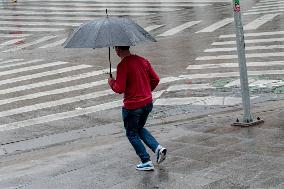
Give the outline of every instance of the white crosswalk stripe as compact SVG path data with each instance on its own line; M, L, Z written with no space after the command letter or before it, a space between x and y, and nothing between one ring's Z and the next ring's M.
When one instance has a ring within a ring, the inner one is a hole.
M147 3L151 2L151 3L155 2L172 3L201 3L199 2L206 3L210 3L217 2L226 3L230 3L230 1L228 0L143 0L143 2ZM107 3L116 2L120 3L122 1L120 0L98 0L95 2L100 2ZM26 2L40 2L42 1L36 0L26 0ZM141 2L141 0L132 0L130 1L134 3L137 2ZM56 2L59 0L47 0L50 2ZM69 2L78 2L78 0L69 0Z
M41 46L38 48L48 48L55 47L61 45L65 42L67 38L63 38L63 39L56 41L52 43Z
M249 33L246 32L245 34L245 37L253 37L264 36L279 35L284 35L284 31L276 31L272 32L265 32ZM235 38L236 36L236 34L229 34L225 35L220 35L219 38Z
M218 22L216 22L216 23L209 26L195 33L208 32L212 32L228 24L233 22L233 18L227 18L222 20Z
M33 45L47 41L51 39L56 38L56 36L46 36L44 37L43 37L32 42L20 45L19 45L16 47L5 50L2 52L10 52L17 51L17 50L25 48Z
M252 58L269 57L282 57L284 56L284 52L275 52L273 53L247 53L246 56L248 58ZM205 56L199 57L195 60L219 60L232 59L236 59L239 57L236 55L216 55L214 56Z
M25 21L1 21L0 19L0 25L9 25L26 26L72 26L76 27L81 25L82 23L83 22L79 23L74 23L58 22L41 22Z
M3 66L3 63L5 68L5 65L5 64L10 63L9 65L6 65L7 66L9 67L11 64L11 63L21 61L25 59L13 59L2 61L2 59L0 59L0 68L4 67Z
M284 8L284 6L282 5L280 5L276 7L269 7L257 8L253 8L249 10L248 11L248 12L259 11L266 11L279 10Z
M284 45L269 45L267 46L246 46L246 51L255 50L261 50L276 49L283 49L284 47ZM231 51L235 51L238 49L235 47L230 47L228 48L215 48L207 49L203 52L218 52Z
M78 15L82 15L87 16L87 15L98 16L105 16L105 12L101 11L102 12L85 11L79 12L81 11L74 12L76 11L68 12L45 12L31 11L13 10L1 10L1 13L7 15L13 15L16 13L24 15L35 15L33 16L40 15L52 16L55 15L63 15L65 16L70 15L68 16L74 15L74 16ZM111 14L114 16L120 15L139 16L143 16L151 14L146 12L148 11L142 12L130 12L124 13L121 8L120 11L121 12L115 12ZM170 9L166 11L172 10L171 11L177 10L175 9Z
M134 3L130 1L126 4L111 3L97 2L91 3L93 2L87 3L89 4L83 3L76 3L68 1L68 2L61 3L63 2L50 2L48 3L49 9L51 6L55 8L55 10L66 10L69 8L65 7L67 9L56 7L57 6L64 6L69 5L67 6L82 7L89 7L93 8L103 7L104 9L108 8L112 9L113 7L117 8L118 7L165 7L195 7L202 6L200 7L212 5L211 4L205 3L177 3L165 3L161 4L156 2L151 2L151 5L147 2L142 2ZM28 9L36 9L31 7L42 6L46 7L48 6L44 4L40 3L29 3L29 5ZM25 3L24 4L18 3L17 6L26 9L27 7ZM70 10L79 10L75 8L74 9L69 7ZM91 9L89 8L86 10Z
M31 36L31 34L0 34L0 38L15 38L13 37L19 38ZM14 17L13 18L14 20Z
M18 39L15 39L9 40L0 44L0 48L2 48L8 45L14 44L25 39L26 38L22 38Z
M0 85L4 85L13 83L28 80L38 78L45 76L47 76L59 74L67 72L69 72L73 71L88 68L92 66L86 65L76 65L78 66L73 66L65 68L49 71L44 72L40 73L37 73L25 76L21 76L10 79L5 79L0 81Z
M39 32L45 31L52 32L65 30L62 28L43 28L45 27L39 28L40 27L36 28L20 27L0 27L0 31L24 31Z
M158 37L162 36L163 37L174 35L188 28L197 24L201 22L202 21L190 21L192 22L188 22L178 26L167 31L163 33L158 35Z
M238 63L221 63L217 64L206 64L190 65L186 68L189 69L207 69L224 68L231 68L233 67L237 68L239 67ZM284 65L284 61L270 61L269 64L266 62L247 62L247 66L250 67L268 67L275 66L277 65L282 66Z
M262 25L275 18L275 17L281 15L279 14L269 14L265 15L261 17L260 17L244 26L244 29L247 30L252 30L256 29Z
M269 38L267 39L251 39L245 40L246 45L247 44L256 43L261 43L276 42L280 42L284 41L284 38ZM211 44L214 45L219 46L222 45L235 45L236 43L236 41L223 41L221 42L215 42Z
M0 63L0 67L1 69L6 68L10 68L16 66L20 66L24 65L38 62L43 61L43 59L36 59L28 61L20 62L18 61L22 61L25 59L10 59L12 60L8 60L1 62Z
M149 26L145 28L144 29L149 32L155 30L164 26L166 25L152 25L150 26Z

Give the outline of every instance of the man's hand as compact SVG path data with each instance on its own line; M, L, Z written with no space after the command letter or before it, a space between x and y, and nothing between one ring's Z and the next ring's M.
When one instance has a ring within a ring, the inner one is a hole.
M108 82L109 84L111 80L112 82L113 78L111 77L108 78Z
M111 88L112 88L112 84L111 81L114 80L111 75L108 79L108 83Z

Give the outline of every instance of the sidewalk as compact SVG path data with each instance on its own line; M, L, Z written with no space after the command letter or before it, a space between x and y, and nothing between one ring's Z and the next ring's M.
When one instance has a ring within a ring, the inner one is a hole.
M168 150L167 159L160 165L155 165L155 171L149 172L136 171L135 166L139 161L123 133L120 132L93 139L83 139L79 141L49 148L52 153L32 152L16 164L13 160L8 163L2 162L0 170L0 188L11 188L17 184L20 188L47 189L99 189L103 188L120 189L128 188L133 189L162 189L166 188L173 189L223 189L234 188L280 189L284 188L284 100L266 102L254 105L252 109L253 115L261 117L266 122L257 126L245 128L229 126L236 117L241 117L242 111L233 111L188 120L172 121L162 124L152 124L148 127ZM154 154L150 152L153 161L155 159ZM39 153L43 153L40 159Z
M253 127L247 128L234 127L230 126L233 117L240 116L243 111L232 112L204 118L182 123L175 123L171 125L179 128L178 132L172 136L160 136L167 147L169 152L168 157L164 164L156 167L156 171L152 173L138 173L112 188L194 188L214 189L243 188L284 188L284 101L268 102L261 104L253 108L253 115L259 116L265 120L264 124ZM128 167L127 172L132 172ZM184 136L177 136L182 134Z

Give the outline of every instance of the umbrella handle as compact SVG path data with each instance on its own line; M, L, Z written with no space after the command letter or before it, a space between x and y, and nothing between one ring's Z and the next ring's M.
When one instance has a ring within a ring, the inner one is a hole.
M110 77L112 77L111 68L111 64L110 51L110 46L109 49L109 60L110 70L109 75L110 73Z

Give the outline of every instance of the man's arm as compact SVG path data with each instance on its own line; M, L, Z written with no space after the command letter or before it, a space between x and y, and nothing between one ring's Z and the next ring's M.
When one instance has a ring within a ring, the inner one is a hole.
M108 80L109 85L111 88L115 93L120 93L118 94L124 93L126 85L126 66L125 68L124 64L119 64L117 68L117 71L116 80L111 77Z
M151 90L153 91L159 83L160 79L158 75L153 68L149 62L149 74L150 80Z

